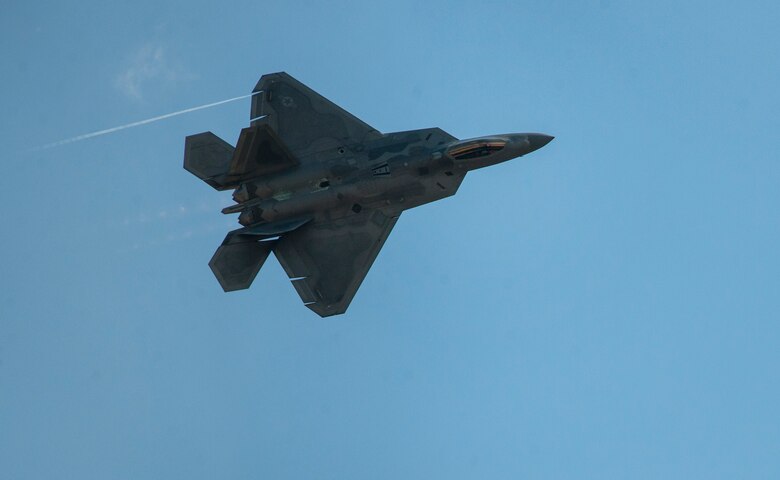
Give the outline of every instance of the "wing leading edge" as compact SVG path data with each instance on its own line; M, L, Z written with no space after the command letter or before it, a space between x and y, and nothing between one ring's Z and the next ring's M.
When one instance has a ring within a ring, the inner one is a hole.
M262 75L255 88L250 117L252 125L268 124L296 157L300 158L330 148L373 140L383 137L380 132L284 72Z
M395 224L400 214L366 209L361 213L342 220L307 224L299 229L284 235L275 246L274 253L306 306L322 317L340 314L345 312Z

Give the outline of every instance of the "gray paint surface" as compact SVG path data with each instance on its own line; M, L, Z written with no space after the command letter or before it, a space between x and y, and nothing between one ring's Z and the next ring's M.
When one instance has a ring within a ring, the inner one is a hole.
M4 254L0 314L0 463L3 479L393 479L724 479L780 479L780 294L780 165L777 153L780 3L763 1L735 8L733 2L354 2L238 2L231 5L199 2L5 2L3 13L3 129L6 148L0 241ZM534 154L468 175L455 196L403 213L346 314L321 320L301 303L272 254L249 290L224 294L206 264L237 217L219 214L233 191L216 192L181 169L183 137L209 130L235 146L249 114L249 100L23 156L13 154L36 145L250 92L263 72L286 71L384 133L438 126L460 139L500 131L541 131L556 135L554 142ZM161 75L140 84L142 99L125 95L112 82L148 43L161 48L168 66L185 70L175 81Z
M248 288L272 250L306 306L323 317L344 313L403 211L454 195L468 171L503 162L527 154L545 145L554 138L545 134L524 133L497 135L461 141L437 128L383 134L285 73L262 75L253 92L250 120L251 126L243 129L235 149L210 132L189 136L185 142L184 168L219 190L233 189L236 204L223 210L226 214L239 213L238 221L243 227L229 233L209 264L225 292Z

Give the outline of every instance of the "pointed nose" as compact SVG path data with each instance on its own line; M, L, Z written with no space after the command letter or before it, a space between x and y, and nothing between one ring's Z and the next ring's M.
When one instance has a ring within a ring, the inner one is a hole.
M543 147L554 139L554 137L549 135L543 134L527 134L528 146L528 151L525 153L530 153Z

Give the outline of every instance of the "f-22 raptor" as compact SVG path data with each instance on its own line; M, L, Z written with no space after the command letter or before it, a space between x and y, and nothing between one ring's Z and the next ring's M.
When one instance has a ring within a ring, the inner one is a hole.
M554 137L537 133L515 133L460 140L438 128L382 134L284 72L263 75L252 92L250 126L242 130L235 148L209 131L185 138L184 168L217 190L234 189L233 198L236 204L223 209L223 214L237 214L242 228L230 231L208 264L225 292L249 288L269 254L273 251L306 306L323 317L344 313L403 211L454 195L468 172L528 154L548 144Z

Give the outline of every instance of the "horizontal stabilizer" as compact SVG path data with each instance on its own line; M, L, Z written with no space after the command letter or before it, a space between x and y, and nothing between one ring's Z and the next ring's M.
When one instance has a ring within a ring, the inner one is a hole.
M217 190L223 190L233 187L233 183L225 182L224 176L228 173L233 157L234 149L231 145L210 132L206 132L186 137L185 142L184 168Z
M211 269L225 292L249 288L277 241L257 241L257 237L242 235L231 232L227 236L220 247L216 251L209 264Z

